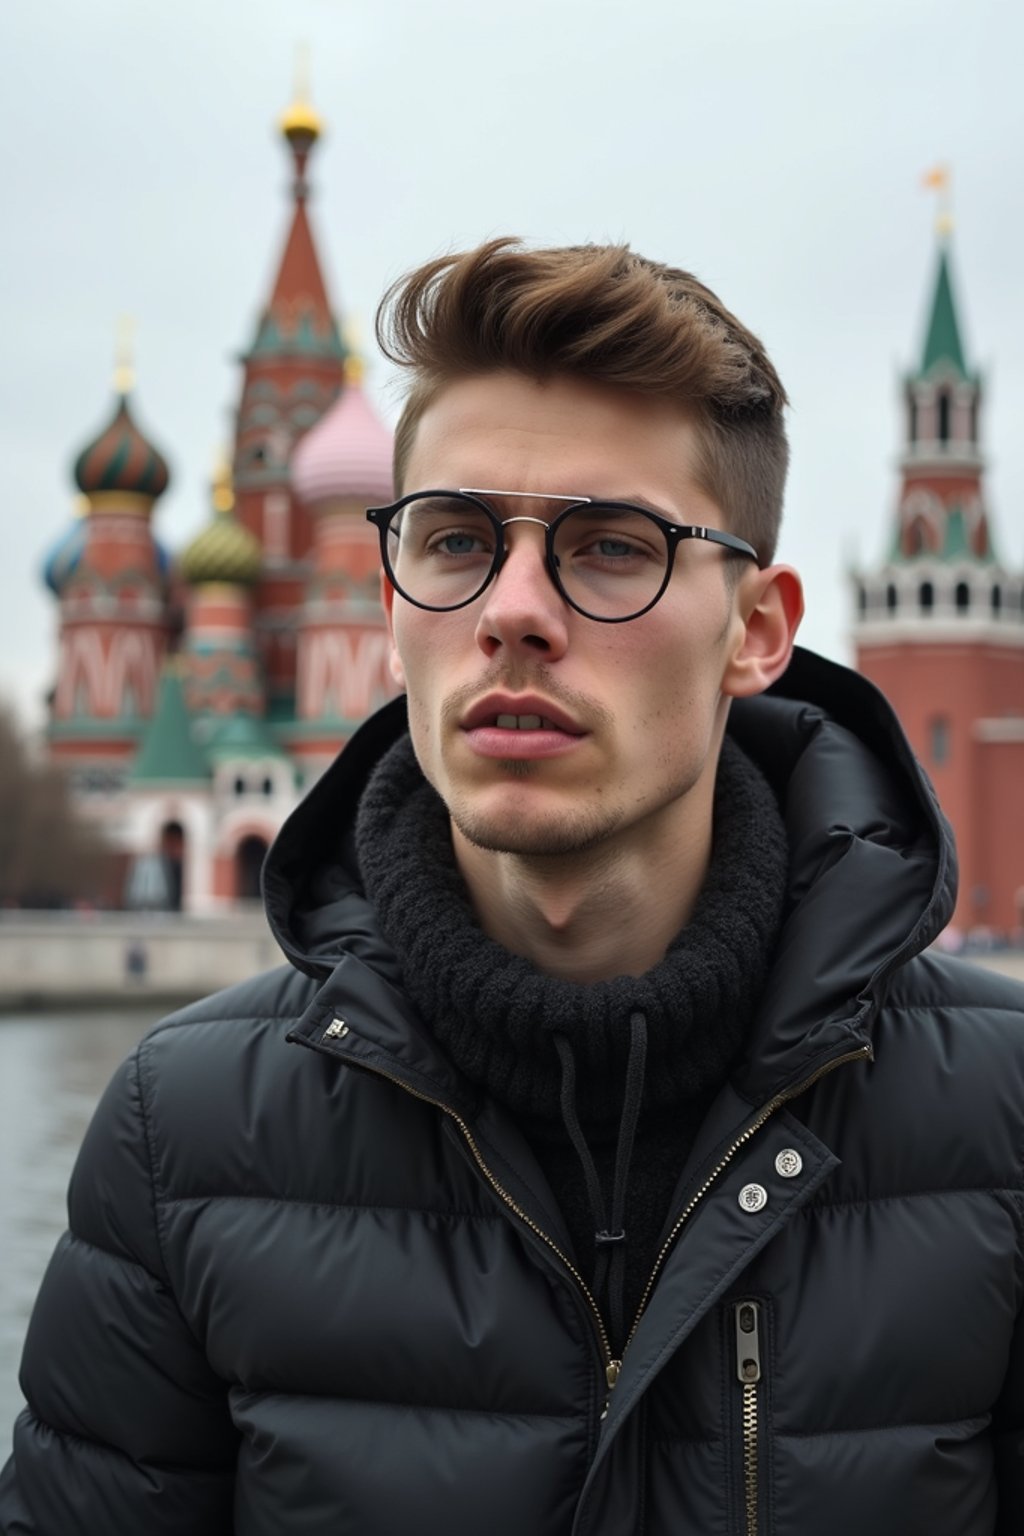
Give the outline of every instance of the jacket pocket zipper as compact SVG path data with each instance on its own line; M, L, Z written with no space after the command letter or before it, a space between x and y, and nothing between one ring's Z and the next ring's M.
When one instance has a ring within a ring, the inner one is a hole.
M760 1303L745 1299L734 1306L737 1377L742 1389L741 1429L742 1439L742 1463L745 1519L744 1536L758 1536L759 1481L758 1477L760 1400L759 1385L763 1376L760 1345Z

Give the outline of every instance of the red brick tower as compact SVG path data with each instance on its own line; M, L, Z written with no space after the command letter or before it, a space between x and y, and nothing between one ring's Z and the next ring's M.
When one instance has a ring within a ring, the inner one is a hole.
M84 791L116 789L154 707L157 681L169 631L165 560L150 531L154 503L170 483L167 462L136 426L130 406L131 372L122 364L115 380L117 395L112 419L76 458L74 478L87 503L73 556L52 573L60 601L60 630L57 678L47 732L51 754L76 770L76 781Z
M904 380L904 443L900 461L901 483L887 557L874 571L854 573L856 666L890 698L956 832L960 866L960 893L954 923L963 932L985 927L1007 935L1024 927L1024 815L1021 811L1021 787L1024 783L1024 580L998 558L984 496L981 433L982 381L965 360L952 285L948 237L943 236L920 366Z
M186 707L191 717L205 727L200 734L209 742L216 726L240 717L264 718L263 686L253 642L251 591L260 575L262 555L257 539L236 520L229 468L220 466L213 482L213 519L192 541L181 555L181 573L189 589L183 646Z
M236 427L233 470L239 523L257 538L263 551L263 572L255 594L256 626L267 685L268 716L272 724L289 721L294 715L296 658L295 625L303 594L314 530L309 515L292 497L287 467L296 442L333 401L341 388L345 350L328 298L309 222L307 162L321 131L320 118L300 95L279 122L294 164L292 219L269 300L260 317L254 342L243 358L244 374Z

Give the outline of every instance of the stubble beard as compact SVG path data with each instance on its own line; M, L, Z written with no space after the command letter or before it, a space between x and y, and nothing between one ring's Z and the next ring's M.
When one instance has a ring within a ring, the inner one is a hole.
M600 844L612 835L624 819L623 806L571 805L524 819L513 810L484 811L474 806L472 793L461 792L450 785L445 797L453 824L468 842L483 851L531 857L558 856L583 852ZM612 729L612 716L591 698L557 685L549 676L512 665L488 681L491 687L503 686L518 692L533 686L564 707L576 719L586 720L589 728ZM484 691L484 684L479 681L458 690L446 700L442 711L441 736L447 735L472 699ZM493 766L512 786L538 777L545 767L542 762L513 758L495 760Z
M575 804L570 794L550 809L525 816L514 808L491 810L476 805L474 791L457 788L450 776L444 798L453 825L467 842L482 851L538 859L597 853L631 817L629 793L602 797L584 789ZM690 794L700 775L701 763L673 758L664 763L664 776L647 813L641 811L641 819ZM611 714L586 697L552 685L550 677L541 679L541 689L590 727L612 731L614 724ZM492 763L514 793L515 786L539 777L545 770L545 762L510 757ZM482 688L479 683L461 690L447 700L442 713L442 740L457 720L461 711ZM529 687L533 678L513 674L495 680L517 691Z
M540 817L518 819L514 810L495 813L475 811L460 794L451 796L448 808L453 824L468 842L482 851L531 858L558 857L587 852L598 847L612 836L623 821L622 808L574 807L567 814L552 812ZM510 780L524 781L536 776L537 765L529 761L503 760L498 764Z

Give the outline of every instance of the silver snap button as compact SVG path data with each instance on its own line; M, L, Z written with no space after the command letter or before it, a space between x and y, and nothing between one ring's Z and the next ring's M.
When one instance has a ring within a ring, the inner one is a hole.
M744 1186L739 1192L738 1201L741 1209L747 1212L754 1213L761 1211L766 1205L768 1201L767 1191L761 1184L751 1183Z
M802 1156L795 1149L787 1148L779 1152L775 1160L775 1167L778 1174L784 1178L792 1178L798 1176L802 1170L803 1164Z

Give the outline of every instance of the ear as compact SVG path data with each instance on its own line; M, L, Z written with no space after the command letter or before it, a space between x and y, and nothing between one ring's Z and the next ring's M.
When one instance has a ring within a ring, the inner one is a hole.
M763 570L746 572L738 585L735 598L737 621L742 627L731 653L723 676L721 691L729 697L748 697L763 692L785 671L790 659L797 630L804 611L802 583L796 571L786 565L774 565Z
M380 598L385 615L389 641L388 665L392 677L399 688L405 691L406 685L404 670L399 655L394 631L393 610L395 590L383 569L380 576Z

